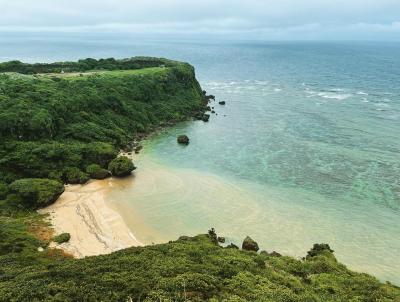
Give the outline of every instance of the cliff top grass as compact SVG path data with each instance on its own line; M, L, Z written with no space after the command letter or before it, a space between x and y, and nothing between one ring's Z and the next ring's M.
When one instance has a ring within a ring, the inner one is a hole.
M117 154L120 148L124 148L139 135L149 132L152 128L168 123L184 120L192 116L204 107L203 95L200 86L196 80L193 67L186 63L154 58L139 57L123 60L108 59L104 60L87 59L76 62L66 62L46 64L27 64L14 61L0 64L0 106L0 170L0 182L10 183L15 180L29 177L54 179L65 182L77 182L69 177L67 172L78 169L84 173L90 164L96 164L103 168L107 168L108 164ZM83 181L88 178L82 174L79 178Z
M51 73L25 74L20 73L16 72L1 72L0 74L12 77L16 79L22 79L26 78L30 79L41 78L47 78L51 79L55 77L65 79L74 80L78 80L83 77L92 76L113 76L136 75L141 75L152 74L162 72L166 72L170 67L145 67L140 69L118 70L91 70L80 72L75 72Z

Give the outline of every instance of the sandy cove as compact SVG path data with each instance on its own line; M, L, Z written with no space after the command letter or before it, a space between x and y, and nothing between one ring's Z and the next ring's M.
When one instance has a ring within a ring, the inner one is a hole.
M48 207L39 211L41 214L49 214L49 218L56 234L66 233L70 233L71 237L70 242L59 245L53 242L50 247L59 247L78 258L109 253L133 246L142 246L143 244L137 240L128 227L119 213L110 207L105 201L104 196L112 185L113 178L104 180L93 180L84 185L67 185L65 191L55 203Z

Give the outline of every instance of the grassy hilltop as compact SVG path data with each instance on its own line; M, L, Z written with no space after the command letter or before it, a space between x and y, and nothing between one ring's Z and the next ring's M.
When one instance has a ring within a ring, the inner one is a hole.
M169 243L128 249L102 256L74 259L60 250L48 248L50 240L69 241L69 234L62 234L55 238L48 226L34 210L54 202L64 190L63 183L82 183L91 178L109 177L109 169L115 175L134 169L132 163L122 159L115 159L120 148L131 148L134 140L155 128L202 114L208 102L195 78L194 68L188 64L162 59L140 57L124 60L85 60L47 64L26 64L16 61L0 63L0 301L225 301L400 301L400 288L389 284L384 284L371 276L350 271L336 260L332 251L325 245L315 245L304 259L300 260L273 253L240 250L236 246L220 247L215 232L190 238L184 237Z
M125 147L138 135L147 132L153 127L186 119L204 107L203 93L195 77L193 67L188 64L163 59L145 58L134 58L130 60L82 60L76 63L28 64L13 62L0 64L0 91L0 177L0 181L9 183L17 179L29 177L48 178L70 182L68 170L74 169L75 173L84 172L88 165L95 164L106 167L109 161L115 157L119 149Z

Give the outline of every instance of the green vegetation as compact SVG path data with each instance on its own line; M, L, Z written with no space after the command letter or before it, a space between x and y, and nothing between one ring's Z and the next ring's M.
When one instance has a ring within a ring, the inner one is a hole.
M64 243L69 242L69 241L71 237L69 233L63 233L59 235L58 235L53 238L53 242L54 241L59 244L60 244Z
M70 167L65 169L64 170L64 178L65 182L72 184L82 184L86 183L89 179L89 177L86 173L82 172L79 168L74 167Z
M112 175L115 176L119 177L129 175L132 171L136 169L136 168L132 162L132 160L125 156L120 156L111 161L108 167L108 168L111 172Z
M86 169L86 173L93 179L103 179L108 177L111 175L109 171L105 169L101 168L101 166L96 164L90 164Z
M54 73L62 73L83 72L95 70L131 70L155 67L174 67L177 62L165 59L148 57L137 57L128 59L118 60L111 58L98 60L90 58L80 60L77 62L66 62L46 63L28 64L17 61L4 62L0 64L0 72L15 72L23 74Z
M71 182L82 182L86 179L83 174L88 165L95 164L107 169L108 164L118 153L119 149L124 147L137 136L150 131L156 127L185 119L198 113L204 106L203 92L195 78L193 67L188 64L156 58L134 58L125 60L96 60L90 59L74 62L47 64L26 64L14 62L0 63L0 70L9 72L0 75L0 171L0 181L8 183L21 178L48 178ZM60 70L78 72L70 76ZM76 168L73 172L66 168ZM83 172L78 174L77 169Z
M41 253L33 251L38 244L32 239L24 241L18 252L14 250L12 257L1 254L0 301L131 301L197 301L322 301L398 301L400 297L400 289L388 284L382 284L373 277L363 274L352 272L338 262L329 250L322 250L315 255L304 260L298 260L288 257L274 257L264 252L260 254L252 252L218 246L208 235L201 235L193 238L183 237L177 241L164 244L126 249L109 255L85 258L79 260L50 255L48 251ZM23 257L23 261L17 260Z
M30 179L22 179L14 181L9 187L11 194L7 197L14 196L19 201L27 208L37 208L44 207L52 203L64 192L64 188L63 184L59 182L54 180L44 179L38 179L32 178Z
M60 243L69 241L70 235L65 233L55 237L41 216L32 210L53 203L64 190L63 183L85 183L89 177L101 179L113 174L117 176L126 175L134 169L133 162L126 157L117 157L119 149L129 146L132 140L156 127L179 121L192 116L202 119L206 98L195 78L193 68L188 64L153 58L134 58L126 60L105 59L101 60L88 59L79 61L48 64L26 64L15 61L0 64L0 82L0 301L252 301L400 301L400 289L390 284L383 284L371 276L350 271L336 260L330 247L325 244L315 244L303 261L281 256L277 253L257 252L258 246L254 240L247 238L242 251L234 243L222 248L218 243L226 240L218 236L213 228L208 234L194 237L181 237L177 242L127 249L108 255L75 260L59 250L48 248L52 239Z

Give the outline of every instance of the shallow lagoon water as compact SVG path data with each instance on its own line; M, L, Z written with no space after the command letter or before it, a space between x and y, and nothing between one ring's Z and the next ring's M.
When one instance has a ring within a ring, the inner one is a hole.
M158 41L118 36L65 36L50 37L13 35L1 37L0 60L52 61L88 57L123 57L146 54L188 61L196 67L197 76L203 88L227 102L226 106L213 105L219 115L212 115L209 123L186 122L150 138L137 162L136 176L122 181L108 197L119 208L139 239L148 243L172 240L183 234L193 235L213 227L237 244L247 235L254 237L263 248L301 257L315 242L328 242L336 252L337 257L351 268L371 273L384 280L400 283L400 58L400 45L392 43L281 43ZM192 139L188 147L176 145L177 134L186 134Z
M303 257L314 242L326 242L331 245L339 259L355 270L369 272L382 279L400 283L400 182L400 100L398 87L391 85L398 79L399 61L394 56L391 63L397 66L377 74L375 69L368 70L364 64L374 66L379 57L353 63L355 49L337 48L343 55L332 54L329 48L316 49L311 47L298 48L281 46L279 55L269 49L247 49L260 55L257 67L246 61L246 53L237 51L235 60L224 63L230 71L228 79L222 79L213 68L205 79L200 78L203 88L228 103L224 106L212 103L218 115L212 115L209 123L197 122L184 123L153 137L147 142L141 160L152 162L169 171L182 180L185 188L165 194L151 194L143 198L136 195L133 187L118 196L130 196L129 203L153 229L155 242L167 241L182 234L193 235L212 227L238 245L247 234L253 236L265 250L275 250L298 257ZM192 139L188 147L182 147L175 143L178 134L186 134ZM268 52L272 57L278 56L277 60L268 59ZM140 160L137 178L140 179ZM314 53L312 60L309 51Z

